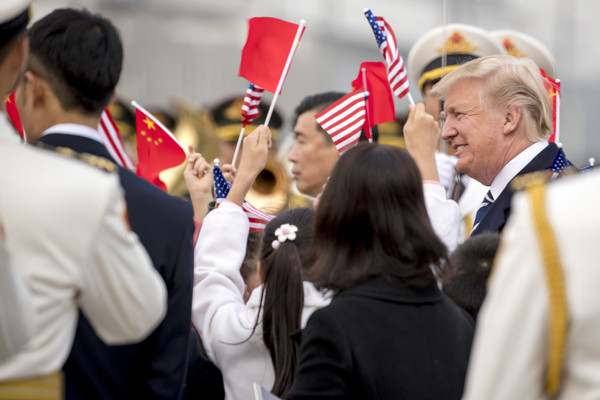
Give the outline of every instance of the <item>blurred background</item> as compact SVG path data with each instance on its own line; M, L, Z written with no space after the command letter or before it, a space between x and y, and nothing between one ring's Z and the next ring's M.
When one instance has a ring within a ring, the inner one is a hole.
M370 27L362 13L365 7L386 18L395 32L401 54L406 62L410 47L418 37L444 22L443 0L125 0L34 0L34 21L57 7L77 6L101 13L112 20L121 33L125 49L125 64L118 90L119 97L126 103L135 100L146 108L165 111L178 118L183 113L211 109L227 98L244 95L248 82L237 76L241 51L247 35L246 19L258 16L270 16L297 23L302 19L306 20L306 31L297 51L276 107L285 122L278 133L281 141L291 137L293 108L306 95L329 90L351 91L350 82L357 76L359 64L364 61L382 61ZM445 21L472 24L488 30L514 29L535 37L547 46L557 60L557 75L562 85L562 104L560 116L560 139L569 158L578 166L586 165L590 156L600 160L600 144L595 116L599 114L600 74L600 0L447 0ZM396 112L400 120L407 112L408 100L396 100ZM416 101L422 99L415 83L411 82L411 92ZM273 96L268 92L264 97L268 102Z

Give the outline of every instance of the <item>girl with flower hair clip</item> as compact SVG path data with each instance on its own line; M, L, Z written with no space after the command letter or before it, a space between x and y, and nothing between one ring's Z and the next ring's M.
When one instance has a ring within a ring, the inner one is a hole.
M244 281L239 270L245 255L249 226L248 218L241 207L246 193L265 164L270 140L270 131L260 126L245 139L239 168L226 200L204 218L195 251L194 290L192 306L192 321L199 333L208 356L222 372L226 399L253 399L253 383L258 383L282 398L292 385L299 350L291 335L303 328L312 312L330 302L311 283L303 281L303 269L311 261L308 249L312 242L314 210L296 209L285 211L268 223L264 230L258 270L264 284L252 292L248 301L244 302ZM198 174L196 179L210 179L210 174Z

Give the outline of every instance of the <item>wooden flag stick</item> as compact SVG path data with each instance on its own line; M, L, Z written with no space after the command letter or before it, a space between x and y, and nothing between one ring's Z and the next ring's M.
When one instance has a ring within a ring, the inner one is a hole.
M282 88L284 82L292 62L293 57L305 28L306 22L305 20L301 20L297 30L295 38L289 53L276 90L265 120L264 125L268 127L274 108L276 102L278 98Z

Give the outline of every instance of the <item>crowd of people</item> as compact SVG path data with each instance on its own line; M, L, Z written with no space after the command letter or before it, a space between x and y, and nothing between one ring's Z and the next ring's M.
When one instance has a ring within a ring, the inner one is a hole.
M551 100L539 67L554 75L553 64L507 54L492 35L478 28L452 24L445 60L434 50L443 34L439 28L423 36L411 51L408 62L426 102L411 105L403 131L405 148L378 144L364 139L341 155L314 116L346 94L332 91L306 96L295 109L294 142L287 155L296 190L314 199L313 205L280 211L260 233L252 232L243 203L275 144L271 129L261 124L244 138L239 164L221 166L232 188L215 208L213 166L191 147L183 175L189 196L188 200L167 193L115 163L96 132L102 111L114 100L124 57L119 33L109 20L86 10L56 9L29 26L30 0L4 0L0 6L0 95L14 94L29 145L24 145L2 112L0 124L0 399L252 399L260 386L282 399L596 399L600 392L600 355L595 345L600 307L594 293L600 277L593 266L596 214L592 211L600 177L596 172L576 173L560 147L547 141L553 129ZM477 206L463 198L479 192Z

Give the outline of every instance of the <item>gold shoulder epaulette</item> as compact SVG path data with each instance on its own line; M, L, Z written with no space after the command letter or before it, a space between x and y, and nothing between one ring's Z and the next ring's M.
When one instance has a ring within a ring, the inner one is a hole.
M547 171L538 171L526 174L517 176L511 181L510 186L513 191L518 191L523 190L536 185L544 184L550 181L551 175L549 175Z
M97 156L85 153L79 153L75 151L70 148L64 147L59 147L48 145L40 142L36 142L33 144L37 147L53 151L63 156L80 160L88 164L96 167L104 171L111 173L117 171L117 166L112 162L102 157Z

